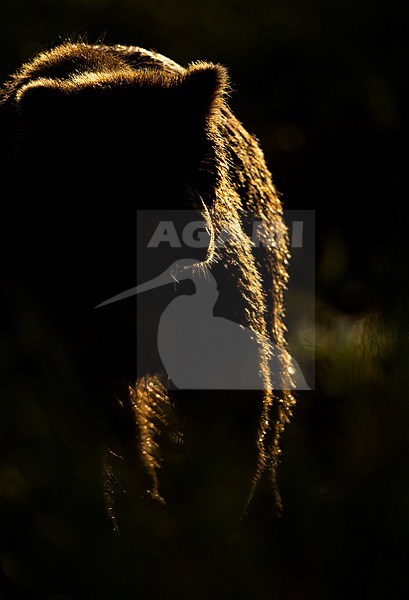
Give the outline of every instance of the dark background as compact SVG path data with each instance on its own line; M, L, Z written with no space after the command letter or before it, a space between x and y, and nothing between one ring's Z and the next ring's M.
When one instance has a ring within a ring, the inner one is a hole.
M154 589L154 597L244 598L321 599L408 597L404 568L408 560L409 505L407 367L408 362L406 265L409 257L406 231L407 169L408 35L403 3L361 0L211 1L205 2L80 0L4 2L0 10L0 73L3 79L31 56L70 35L155 49L182 64L202 58L228 66L233 86L231 105L238 118L259 138L286 209L315 209L317 238L316 391L300 394L294 418L283 437L279 482L284 504L283 517L273 521L262 510L240 524L240 531L220 539L220 556L211 522L202 524L204 538L213 536L212 558L200 547L184 552L183 539L175 553L169 540L179 533L163 526L163 548L143 560L145 539L137 553L123 545L118 550L102 525L103 506L95 511L98 482L89 477L95 467L89 431L73 431L79 419L62 422L27 389L23 403L16 402L11 420L0 423L3 446L0 468L0 499L3 515L0 534L0 562L4 578L0 598L43 597L65 600L80 597L75 590L89 586L87 597L144 597ZM21 340L37 339L41 328L43 344L51 346L55 331L45 331L38 312L20 323ZM52 456L61 438L84 468L69 473L70 463ZM62 357L54 356L40 368L55 370L56 380L66 376L68 388L74 386ZM12 342L2 333L2 366L12 379ZM44 500L51 492L64 506L64 518L44 509ZM21 289L16 313L29 315L27 290ZM1 392L10 396L19 384L3 378ZM67 498L61 481L72 476L73 494ZM2 205L13 203L13 195L2 189ZM85 422L92 421L91 408L83 409Z

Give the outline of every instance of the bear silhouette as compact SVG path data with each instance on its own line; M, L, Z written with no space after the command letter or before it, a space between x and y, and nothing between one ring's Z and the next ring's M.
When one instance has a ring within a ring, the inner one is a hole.
M135 302L132 298L112 306L111 311L93 310L97 303L135 285L136 255L136 209L202 209L213 239L222 231L230 232L229 241L221 250L210 243L205 263L229 271L229 282L240 322L280 348L282 364L290 366L285 340L283 295L287 279L288 242L281 205L257 139L248 133L228 108L229 80L225 67L206 62L193 62L185 68L156 52L133 46L111 46L68 42L41 53L20 68L2 87L0 102L0 171L4 190L9 190L3 210L1 242L3 302L2 321L8 347L5 374L12 383L3 390L11 419L23 419L23 413L40 415L53 440L41 438L45 450L54 456L39 504L46 514L47 498L56 497L69 524L86 488L101 516L107 510L116 529L130 538L153 528L156 517L146 518L145 494L172 508L174 518L210 519L223 527L241 515L263 473L271 473L276 508L281 504L274 480L280 453L279 437L294 405L290 369L284 372L284 391L165 391L160 374L150 373L135 383ZM258 218L267 241L272 226L277 233L275 246L267 245L256 255L243 226L250 214ZM262 347L258 358L261 376L268 378L268 349ZM84 544L82 557L96 550L91 541ZM27 448L36 443L31 433L25 442ZM88 540L92 538L92 522L87 522Z

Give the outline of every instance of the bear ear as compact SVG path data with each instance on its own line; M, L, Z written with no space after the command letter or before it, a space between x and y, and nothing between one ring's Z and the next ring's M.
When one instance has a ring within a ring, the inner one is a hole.
M229 81L227 71L223 66L210 63L199 62L191 65L184 76L180 89L182 99L182 106L191 114L200 118L205 119L215 114L219 109L223 103L229 89Z
M54 80L44 78L40 78L23 86L18 92L16 96L17 104L18 109L23 116L29 120L32 118L37 120L41 115L49 117L56 109L56 105L61 109L61 104L67 96Z

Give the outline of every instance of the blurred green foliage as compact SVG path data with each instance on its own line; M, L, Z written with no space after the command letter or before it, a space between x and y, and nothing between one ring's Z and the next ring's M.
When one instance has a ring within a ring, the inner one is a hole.
M231 106L248 129L259 137L286 208L315 208L317 219L317 390L300 394L294 419L284 435L280 482L285 512L279 521L268 518L269 490L263 490L247 520L216 532L211 517L184 530L146 509L136 530L144 533L137 541L129 534L119 543L106 520L99 495L98 453L88 438L95 424L66 368L67 357L53 355L51 364L38 364L34 374L17 358L31 355L30 338L52 347L53 330L44 331L45 319L39 308L31 310L32 321L21 323L21 339L3 329L1 343L2 397L19 398L26 385L24 401L0 418L3 453L0 466L0 563L5 579L0 598L127 598L131 596L167 598L279 598L285 600L343 600L347 597L403 599L407 597L406 569L409 527L407 364L409 360L406 271L409 256L404 212L408 188L406 159L408 90L407 67L409 45L403 7L381 0L308 0L208 1L200 4L185 1L77 0L3 0L0 10L1 45L0 72L3 78L35 53L69 36L153 48L183 64L202 58L227 65L232 82ZM78 404L62 415L53 412L53 389L47 389L48 402L38 398L42 371L54 369L56 382L64 378L67 398L77 394ZM25 306L11 308L5 300L5 323L20 320ZM51 493L61 506L56 515L43 504ZM66 497L67 480L72 482L70 497ZM216 457L207 469L219 469ZM21 289L22 303L31 301ZM12 195L4 196L3 202L13 202ZM228 505L229 498L213 500Z

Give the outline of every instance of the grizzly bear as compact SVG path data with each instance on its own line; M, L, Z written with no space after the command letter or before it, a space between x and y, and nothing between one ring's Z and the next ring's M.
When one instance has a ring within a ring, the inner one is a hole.
M4 201L2 245L2 280L6 298L3 313L9 334L11 353L7 373L14 381L9 390L11 416L20 417L28 397L33 410L42 415L56 441L45 448L64 456L63 445L71 449L77 466L70 472L51 474L47 485L69 489L86 459L88 475L95 466L95 489L104 486L109 515L118 531L141 527L141 503L155 501L188 515L206 515L221 523L242 514L264 472L271 475L277 509L280 503L275 483L280 435L293 407L290 367L284 373L283 391L227 391L191 392L165 389L159 374L151 373L135 382L135 302L130 298L109 311L93 310L101 301L135 284L136 209L196 209L203 212L213 240L223 229L230 232L229 240L221 250L210 244L206 256L207 265L228 265L246 326L271 339L281 350L283 363L290 366L285 340L283 296L287 280L288 242L282 207L257 139L248 133L228 108L229 78L224 66L198 61L183 67L160 54L134 46L111 46L68 42L43 52L21 67L2 87L0 110L0 151ZM277 242L256 255L243 223L248 213L257 216L267 239L273 225ZM267 370L267 353L260 352L260 372Z

